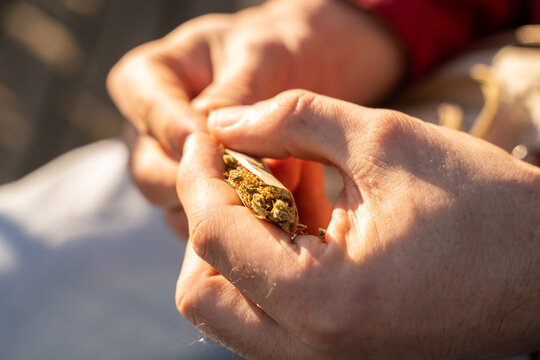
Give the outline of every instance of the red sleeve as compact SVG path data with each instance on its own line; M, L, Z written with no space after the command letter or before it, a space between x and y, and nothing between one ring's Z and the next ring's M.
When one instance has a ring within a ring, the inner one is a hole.
M439 60L462 49L469 44L471 40L478 36L517 24L523 10L530 1L510 0L348 0L363 8L374 12L393 29L407 49L410 61L410 76L418 76Z

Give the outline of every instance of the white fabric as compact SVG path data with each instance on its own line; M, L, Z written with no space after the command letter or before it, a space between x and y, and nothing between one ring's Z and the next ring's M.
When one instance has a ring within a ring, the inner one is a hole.
M169 232L159 211L147 204L131 183L127 171L127 150L119 140L106 140L69 152L19 181L0 187L0 360L59 359L233 359L238 358L210 341L199 341L201 336L176 310L174 303L174 288L183 257L184 245Z

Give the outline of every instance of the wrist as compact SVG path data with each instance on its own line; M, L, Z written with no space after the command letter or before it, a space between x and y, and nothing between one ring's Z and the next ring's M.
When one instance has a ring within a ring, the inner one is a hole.
M504 235L499 238L500 242L496 242L492 245L498 248L498 254L492 253L498 260L496 265L492 267L488 278L492 278L498 271L499 285L498 293L494 294L495 299L493 317L485 319L484 327L491 338L490 348L494 349L500 346L506 346L506 351L513 351L522 353L537 350L540 346L540 307L538 299L540 299L540 259L540 169L525 163L518 163L511 174L505 179L501 179L501 193L508 189L506 194L498 193L493 196L500 196L507 201L500 202L499 215L486 220L495 223L500 223L496 226ZM505 344L500 340L505 340Z

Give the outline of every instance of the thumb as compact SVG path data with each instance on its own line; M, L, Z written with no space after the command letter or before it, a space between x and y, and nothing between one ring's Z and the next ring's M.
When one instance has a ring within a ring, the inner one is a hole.
M270 100L258 103L253 106L242 106L222 109L211 112L208 121L209 131L225 146L235 150L261 157L284 158L292 156L307 160L311 160L334 165L345 171L356 164L348 164L354 152L361 151L366 136L374 126L381 110L373 110L349 103L301 90L294 90L282 93Z

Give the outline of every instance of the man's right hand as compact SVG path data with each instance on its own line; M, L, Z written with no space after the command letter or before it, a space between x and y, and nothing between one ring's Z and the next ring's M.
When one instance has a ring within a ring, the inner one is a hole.
M255 217L240 201L234 190L222 178L223 166L222 153L214 140L205 135L193 135L187 142L178 180L178 193L189 217L190 237L177 289L177 307L197 328L250 359L469 359L492 358L528 352L540 348L540 302L540 169L517 160L496 146L457 131L435 126L394 111L370 109L303 91L291 91L255 105L217 110L209 116L209 130L224 146L261 157L284 158L291 156L332 165L340 170L344 185L334 207L324 240L312 235L299 235L293 240L277 226ZM312 215L327 211L317 196L296 199L300 215L309 207ZM310 185L316 186L319 180L311 178Z

